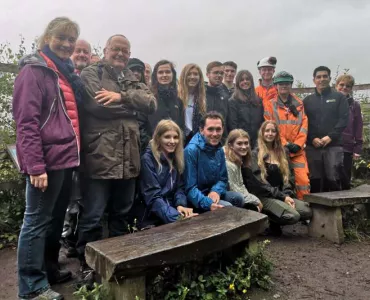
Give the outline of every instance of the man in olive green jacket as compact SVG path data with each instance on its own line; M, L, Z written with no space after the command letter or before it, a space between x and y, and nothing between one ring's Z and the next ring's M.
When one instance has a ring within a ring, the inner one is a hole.
M123 235L127 229L126 216L133 204L135 191L135 178L139 175L140 167L140 145L139 126L137 120L137 113L152 114L156 107L156 100L145 84L139 82L131 71L126 68L130 53L130 43L124 35L115 35L108 39L104 52L104 59L84 69L81 74L81 78L85 85L87 94L80 106L81 108L82 163L85 175L85 194L83 200L83 210L79 224L77 249L81 262L81 268L82 276L89 275L91 271L86 264L84 257L84 251L86 243L102 239L102 231L101 220L105 210L108 206L109 218L109 237Z

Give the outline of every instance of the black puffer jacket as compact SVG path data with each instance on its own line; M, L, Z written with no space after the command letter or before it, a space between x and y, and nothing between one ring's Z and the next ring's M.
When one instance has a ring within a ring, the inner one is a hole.
M229 106L228 127L229 131L236 129L242 129L246 131L250 135L251 141L250 140L252 149L255 147L258 135L258 131L260 127L264 120L263 114L264 112L262 101L260 98L258 104L248 100L244 101L232 97L229 101Z
M288 184L283 184L282 176L280 170L276 170L276 168L270 168L266 165L267 171L267 179L268 183L263 182L261 176L261 171L258 165L258 149L255 149L252 153L252 157L251 166L242 168L242 173L243 181L249 192L255 195L260 198L272 198L284 201L286 196L295 197L295 181L293 168L288 155L287 154L287 158L289 163L290 171L290 175L289 179Z

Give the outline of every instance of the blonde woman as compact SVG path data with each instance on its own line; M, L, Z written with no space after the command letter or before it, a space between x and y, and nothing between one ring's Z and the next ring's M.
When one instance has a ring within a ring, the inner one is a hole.
M265 121L260 128L257 143L258 147L252 154L252 159L250 167L247 167L242 170L243 180L249 190L255 195L260 198L263 205L263 211L269 216L271 233L277 235L281 235L281 230L280 225L289 225L297 223L300 220L307 220L311 218L312 213L307 203L299 200L295 199L294 174L290 166L289 156L287 155L281 142L278 125L273 121Z
M71 271L61 270L58 263L61 236L64 218L70 197L72 178L72 168L77 167L80 161L79 152L80 137L77 104L82 98L84 87L79 77L74 74L74 68L70 57L73 53L79 33L79 27L76 23L65 17L58 17L49 23L39 41L39 50L21 60L21 70L15 81L13 100L13 114L17 129L17 154L21 169L26 176L26 209L18 243L18 286L20 299L49 299L60 300L64 297L50 289L50 284L60 283L71 279Z
M199 130L199 123L201 118L205 115L206 111L206 95L205 91L204 78L201 70L199 66L195 64L187 64L183 69L180 76L178 88L178 95L183 104L184 108L185 116L185 138L186 144Z
M171 120L161 120L158 124L154 132L153 137L141 159L141 164L140 187L142 196L146 206L146 210L144 223L151 222L155 224L159 222L163 224L176 222L181 216L187 218L195 215L192 208L187 208L187 199L183 187L182 174L184 170L184 164L183 141L182 133L178 125Z
M250 145L250 139L249 134L245 131L241 129L235 129L230 132L226 141L224 149L226 160L226 164L228 176L229 187L230 191L238 192L242 194L244 198L245 207L255 210L261 211L263 206L260 200L254 195L249 193L243 182L241 167L246 167L251 165L252 155Z

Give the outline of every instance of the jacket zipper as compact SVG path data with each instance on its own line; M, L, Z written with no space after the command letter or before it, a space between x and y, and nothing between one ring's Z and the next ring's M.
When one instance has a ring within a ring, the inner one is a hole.
M52 104L52 105L50 109L49 114L47 118L40 128L40 132L43 129L49 120L54 109L55 112L55 103L57 99L55 97Z

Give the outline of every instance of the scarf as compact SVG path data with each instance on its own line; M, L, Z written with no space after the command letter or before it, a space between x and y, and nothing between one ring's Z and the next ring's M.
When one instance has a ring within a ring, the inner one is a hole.
M82 81L78 75L74 73L74 66L70 58L63 60L58 57L50 48L49 45L45 45L42 50L43 53L50 59L51 59L59 71L60 71L70 84L74 93L77 105L81 104L84 96L85 89Z
M173 87L170 87L166 85L163 85L159 84L158 87L158 98L164 101L167 107L175 102L173 101L177 99L177 89Z

